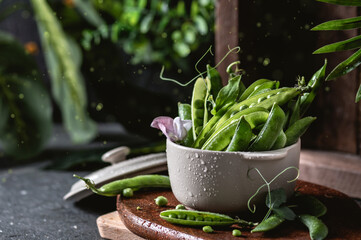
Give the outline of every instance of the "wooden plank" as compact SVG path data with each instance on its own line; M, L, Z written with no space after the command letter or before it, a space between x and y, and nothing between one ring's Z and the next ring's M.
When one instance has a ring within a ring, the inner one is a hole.
M98 229L101 237L106 239L119 240L140 240L144 239L136 235L126 228L122 221L121 220L117 211L115 211L98 217L97 222Z
M300 168L300 179L306 181L329 187L344 193L348 196L361 199L361 157L357 155L334 152L304 150L301 151Z
M215 41L215 45L216 52L215 59L217 64L223 58L230 48L238 46L238 12L239 14L238 5L238 1L228 0L216 0L216 18ZM227 78L226 69L229 64L239 59L237 53L232 53L218 66L218 70L222 78L223 84L226 84L228 80Z

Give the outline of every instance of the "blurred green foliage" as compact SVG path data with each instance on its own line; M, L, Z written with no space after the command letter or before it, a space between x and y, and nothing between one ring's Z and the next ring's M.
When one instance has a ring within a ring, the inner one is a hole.
M2 116L0 123L0 141L5 153L16 158L29 158L41 152L51 135L54 107L51 102L52 98L56 105L55 112L59 111L65 128L74 143L85 143L91 141L97 134L96 124L92 119L99 119L100 109L104 108L115 112L120 123L139 124L132 127L140 132L147 132L137 126L141 124L149 130L149 119L169 110L167 98L159 95L148 88L148 83L132 84L134 77L128 77L135 72L139 73L145 70L144 75L134 76L141 79L151 76L148 82L158 78L161 64L173 70L183 69L183 74L194 66L193 61L212 43L214 26L214 0L197 1L193 0L176 1L144 0L66 0L62 1L52 0L32 0L28 1L15 1L0 9L0 21L19 10L32 8L38 29L41 47L27 46L34 51L42 50L50 80L51 95L45 88L34 58L27 49L8 34L0 32L0 112ZM99 104L92 102L89 107L89 85L91 93L108 99L99 100ZM149 71L155 64L159 69ZM129 97L128 101L123 101L124 97ZM129 62L135 68L129 68ZM148 99L145 103L144 98Z
M94 30L87 30L83 32L82 46L89 51L93 44L100 44L102 39L109 39L113 42L120 45L125 52L131 56L131 64L144 64L159 63L169 68L174 64L180 68L186 68L187 62L186 57L204 43L208 43L214 28L214 0L190 1L186 1L154 0L150 1L144 0L131 0L113 1L93 0L94 7L111 22L109 25L104 25L93 19L97 18L91 14L87 14L87 19L98 27ZM82 0L78 0L74 3L80 2Z

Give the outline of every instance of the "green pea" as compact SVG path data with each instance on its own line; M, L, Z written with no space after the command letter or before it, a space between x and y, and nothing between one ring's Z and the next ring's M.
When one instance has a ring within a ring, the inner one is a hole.
M186 219L186 217L187 217L185 213L179 213L177 217L179 218L177 219Z
M179 210L180 209L186 209L184 205L180 204L179 204L174 208Z
M237 229L235 229L232 231L232 235L236 237L240 237L241 235L241 231Z
M125 188L124 190L123 188L122 195L125 197L132 197L133 195L133 190L130 188Z
M202 228L203 232L207 233L211 233L214 232L213 228L210 226L205 226Z
M172 213L171 213L167 216L170 218L177 219L178 216L176 214Z
M198 216L194 219L197 221L203 221L203 217L199 216Z
M205 216L204 221L208 222L212 222L212 218L208 217L206 217Z
M193 215L188 215L186 219L189 220L195 220L195 216Z
M257 103L259 103L266 99L266 97L262 97L258 99Z
M195 100L194 104L194 108L195 107L199 109L203 108L204 104L204 101L199 99L197 100Z
M166 206L168 203L167 197L166 199L164 196L158 196L155 200L154 198L156 205L161 206Z

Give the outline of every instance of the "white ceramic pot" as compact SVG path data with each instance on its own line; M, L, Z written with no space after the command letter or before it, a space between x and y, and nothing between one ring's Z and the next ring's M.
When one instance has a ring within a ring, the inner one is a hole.
M267 181L271 181L274 177L288 167L293 166L299 168L300 150L300 140L295 144L285 148L277 150L261 152L232 152L210 151L186 147L177 144L167 140L167 160L168 168L172 190L177 200L186 206L194 209L222 213L234 213L243 211L247 209L247 200L256 192L259 187L265 183L255 169L256 168L260 171ZM285 172L270 185L271 189L284 188L289 197L294 191L295 182L287 183L297 176L297 172L294 168ZM264 204L265 196L268 188L263 188L258 195L256 202Z

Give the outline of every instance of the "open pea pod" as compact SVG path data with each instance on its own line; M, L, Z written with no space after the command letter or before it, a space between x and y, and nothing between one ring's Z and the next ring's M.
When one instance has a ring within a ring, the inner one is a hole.
M291 99L298 95L301 92L295 88L281 88L273 90L254 96L243 101L235 104L230 107L224 115L219 119L217 123L217 127L221 125L228 119L233 115L238 112L245 107L262 107L268 110L272 107L275 102L280 106L286 103Z
M268 118L265 124L261 130L257 137L247 150L252 151L267 151L271 149L275 142L278 136L282 130L285 119L285 114L281 108L276 104L274 104L271 110Z
M239 222L239 221L230 217L226 215L215 213L199 211L195 211L176 209L174 209L163 211L160 213L160 217L168 222L175 224L191 226L228 226Z
M255 87L254 91L247 97L247 99L251 97L255 96L268 91L273 89L277 89L279 86L279 81L267 81Z
M191 114L191 105L189 104L178 103L178 113L179 117L183 120L190 120L192 119ZM194 142L193 137L193 132L192 127L188 132L186 137L183 141L183 144L186 146L191 146L193 143Z
M207 93L207 85L206 80L202 78L198 78L195 83L194 85L191 103L192 113L191 111L192 125L193 137L195 140L197 136L203 127L204 118L205 106L205 101Z
M254 82L247 88L246 89L242 94L239 99L238 102L240 102L248 98L251 93L258 87L262 84L268 82L272 82L271 80L265 79L259 79Z

